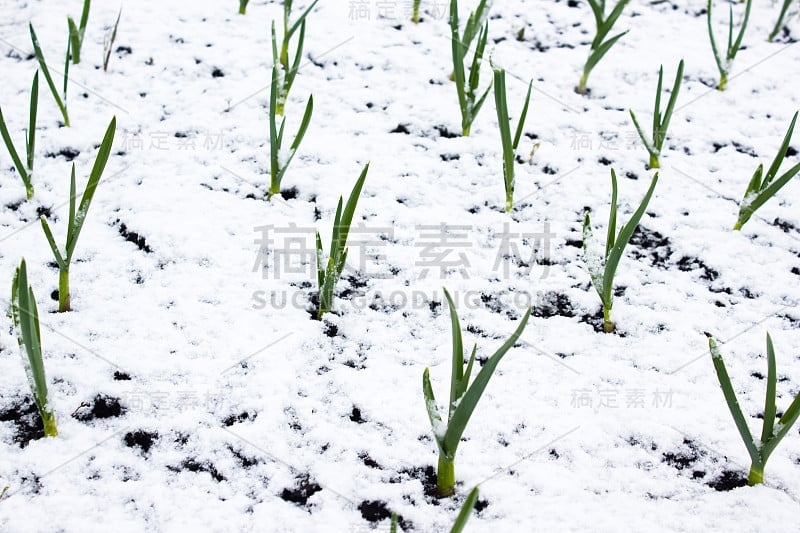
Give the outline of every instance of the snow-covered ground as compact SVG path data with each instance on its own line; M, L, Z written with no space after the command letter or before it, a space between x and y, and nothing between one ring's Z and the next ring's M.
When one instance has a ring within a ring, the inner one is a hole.
M766 374L765 333L771 332L777 351L779 414L800 390L800 199L800 185L791 182L739 232L732 232L740 199L759 161L769 165L800 102L800 53L796 14L786 21L793 32L767 43L779 6L757 0L726 92L713 90L717 74L706 30L705 1L631 1L614 30L631 29L591 74L589 97L574 93L593 33L592 13L585 1L503 1L491 7L489 54L508 71L510 113L517 117L530 78L535 87L520 153L536 155L517 167L516 210L505 214L500 138L491 95L466 139L461 136L456 90L447 77L452 68L446 2L422 0L423 22L406 22L406 2L322 0L309 16L303 63L287 103L287 134L294 135L309 93L316 103L311 127L283 181L287 197L265 201L269 178L268 100L271 63L269 25L283 16L280 3L253 0L242 17L236 1L126 2L108 73L102 71L103 37L117 18L117 2L93 3L81 64L70 69L69 106L73 126L66 129L42 79L33 202L24 202L24 191L4 148L0 147L0 283L9 290L14 267L24 255L40 308L46 369L60 436L43 439L10 323L4 316L0 330L0 492L1 531L387 531L393 509L405 531L448 531L468 490L480 483L480 501L466 531L593 530L788 531L796 528L800 488L800 430L794 427L767 463L765 487L745 487L749 459L726 406L707 349L706 332L718 339L750 427L760 430ZM597 332L600 301L591 285L580 248L582 213L591 208L597 235L604 235L610 198L610 166L620 175L620 218L627 221L651 182L646 155L629 119L628 107L649 125L659 64L670 87L680 58L686 61L685 78L664 150L659 184L616 276L616 335ZM468 427L456 458L457 498L438 501L430 492L437 457L420 385L427 366L440 399L449 386L450 324L441 286L453 292L469 344L485 359L513 332L529 303L535 311L520 343L503 359ZM32 21L60 86L68 14L78 17L82 1L4 0L0 25L0 106L21 147L31 79L36 68L26 24ZM64 235L71 158L84 183L111 115L119 121L114 149L80 238L71 274L73 313L56 314L57 271L37 217L47 213L59 241ZM327 246L338 197L348 193L365 163L371 163L351 234L349 264L332 313L319 323L307 311L315 288L313 237L317 228ZM727 3L717 0L714 19L719 42L726 34ZM784 167L797 163L798 132ZM477 2L461 2L462 21ZM481 86L491 78L487 60Z

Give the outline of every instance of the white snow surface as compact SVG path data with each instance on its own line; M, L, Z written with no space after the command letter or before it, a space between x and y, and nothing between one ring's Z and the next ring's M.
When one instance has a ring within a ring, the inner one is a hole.
M404 1L380 19L376 2L366 2L370 19L351 17L351 1L322 0L308 18L303 64L287 102L287 132L295 132L310 92L316 101L311 126L282 182L296 197L265 199L269 181L268 111L271 21L283 16L280 3L253 0L242 17L235 1L141 1L125 4L108 74L101 69L103 38L117 17L118 2L93 2L80 65L71 67L68 103L73 126L66 128L41 76L33 201L24 203L24 189L3 146L0 150L0 275L9 291L14 269L24 255L40 310L49 396L57 416L59 437L19 439L30 392L9 319L0 314L0 487L0 531L389 531L379 502L402 516L406 531L447 532L470 488L480 483L481 510L473 513L466 531L788 531L796 529L800 494L800 429L794 427L768 460L764 486L714 490L714 480L746 478L750 462L719 388L704 334L716 338L752 432L760 435L766 375L765 332L771 332L777 354L779 415L800 390L800 213L800 183L789 183L738 232L731 231L742 195L759 161L769 165L800 102L800 20L788 18L789 34L767 43L779 6L758 0L725 93L714 90L717 74L706 30L705 1L631 1L614 30L630 29L589 76L590 96L574 93L593 34L593 16L586 2L506 0L491 7L489 52L508 72L509 108L518 113L530 78L535 86L520 151L541 143L530 164L518 164L514 212L505 214L501 143L491 95L467 138L439 135L460 130L445 4L422 0L423 20L418 26L403 19ZM456 456L457 497L439 502L425 492L425 472L438 460L420 384L425 367L440 398L450 387L450 323L446 304L411 304L413 294L443 302L442 285L453 292L467 345L478 342L478 360L489 357L512 333L530 301L535 313L517 346L503 358L470 422ZM660 63L669 88L680 58L686 59L686 75L661 158L661 177L646 214L616 273L615 334L597 332L599 304L579 247L584 209L591 208L597 236L604 233L611 193L609 162L619 175L619 219L627 221L649 185L648 155L628 118L629 107L648 125ZM59 87L68 16L79 17L82 1L4 0L0 27L0 104L18 148L23 151L30 85L36 67L26 25L32 20ZM47 211L58 243L64 239L70 166L66 153L74 151L80 190L112 114L119 120L114 148L76 248L71 274L73 313L56 314L58 274L37 217ZM315 285L313 229L319 229L327 250L337 198L347 196L365 163L371 164L351 233L349 266L333 311L319 323L304 309ZM293 226L309 255L275 274L280 248L266 244L268 271L255 270L263 225L279 245ZM467 257L469 265L426 268L419 263L440 251L424 236L437 225L464 226L447 260ZM549 266L530 259L537 237L514 240L520 258L497 260L504 234L549 234ZM89 417L98 396L119 400L123 413L105 418ZM717 0L714 18L718 41L727 29L727 4ZM797 163L800 133L796 133L782 170ZM477 2L461 1L462 23ZM488 61L483 65L482 88L491 79Z

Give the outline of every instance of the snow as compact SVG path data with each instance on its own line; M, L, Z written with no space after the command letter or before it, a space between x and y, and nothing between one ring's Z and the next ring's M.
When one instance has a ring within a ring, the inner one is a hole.
M269 200L268 89L271 73L270 23L283 15L278 2L250 2L246 16L238 16L236 1L140 2L125 7L107 75L101 69L103 33L116 21L119 3L93 2L81 64L70 68L69 110L74 127L59 128L59 111L41 84L34 201L29 202L4 148L0 147L0 302L23 255L39 305L49 394L60 437L19 443L20 407L31 396L9 319L0 316L0 487L0 531L387 531L388 517L370 523L360 509L364 502L383 502L419 531L448 531L470 489L479 483L484 509L472 515L466 531L592 530L762 531L795 529L800 495L800 433L794 427L769 458L763 487L718 491L708 485L729 472L746 478L750 461L719 387L704 333L717 339L751 428L763 408L766 330L775 341L781 399L800 389L798 183L790 183L756 213L741 232L732 232L742 194L759 162L771 161L799 104L800 54L786 39L765 42L780 7L758 2L724 93L714 90L718 75L709 44L703 2L630 2L614 30L630 30L591 73L587 98L574 93L591 41L593 18L587 3L500 1L491 8L488 53L508 72L508 102L522 103L530 78L535 86L520 151L540 145L531 162L516 167L515 211L505 214L501 144L491 95L466 138L459 137L461 119L451 71L446 5L422 0L423 22L414 26L399 15L380 20L373 1L369 19L351 19L349 1L321 1L309 16L303 63L286 104L287 127L300 122L309 94L314 93L315 115L282 184L298 192ZM686 76L661 156L661 178L641 225L644 236L628 245L615 276L615 335L595 331L600 301L592 287L580 245L585 208L602 215L610 206L609 165L620 177L619 220L628 220L649 185L648 154L630 122L629 107L647 124L660 63L671 73L685 57ZM424 469L436 466L438 453L420 385L427 366L435 391L450 386L450 323L441 287L446 286L456 300L466 343L478 342L477 361L484 360L513 333L530 302L538 313L500 364L467 427L456 459L457 499L434 502L426 493ZM0 106L20 147L33 72L27 24L32 21L55 72L66 43L65 16L78 16L81 4L6 0L0 25ZM47 207L56 234L65 232L72 150L79 190L83 189L111 115L118 117L117 138L78 242L70 272L73 312L56 314L58 274L36 211ZM338 197L347 194L367 161L371 166L351 229L349 264L331 315L315 322L305 308L315 288L313 229L329 237ZM118 400L125 412L105 418L80 419L98 395ZM444 267L429 264L443 249L432 246L442 222L452 228ZM272 226L266 269L258 266L263 227ZM713 14L719 36L728 17L720 2ZM510 259L496 260L504 236L511 240ZM283 257L289 239L302 252ZM476 4L462 0L462 22ZM798 20L792 17L790 37L797 38ZM481 89L492 75L484 63Z

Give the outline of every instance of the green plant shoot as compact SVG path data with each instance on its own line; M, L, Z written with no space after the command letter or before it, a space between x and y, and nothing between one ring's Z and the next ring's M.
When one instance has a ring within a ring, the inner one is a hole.
M775 179L781 163L786 156L798 115L796 111L782 144L776 156L768 170L766 176L763 176L763 163L759 165L747 187L744 197L740 204L738 219L733 229L739 231L755 212L759 208L773 196L795 176L800 172L800 163L796 164L779 177Z
M239 0L239 9L238 13L242 15L246 15L246 10L249 0Z
M464 529L471 515L479 496L479 488L477 486L472 489L462 505L462 506L452 528L450 529L450 533L461 533ZM398 516L396 513L392 513L390 527L390 533L397 533L398 523Z
M794 399L789 407L775 425L775 420L777 416L776 399L776 363L773 342L767 332L767 355L768 371L764 413L761 437L757 441L751 434L747 420L740 407L722 356L713 338L709 338L709 347L714 367L726 401L740 435L746 447L751 460L751 467L748 479L748 485L762 484L764 480L764 469L768 459L779 443L788 433L800 414L800 392Z
M616 42L626 34L628 30L607 39L606 38L623 11L629 0L619 0L607 17L605 17L605 0L588 0L594 15L596 26L596 33L590 48L590 52L584 67L583 72L575 92L586 95L588 78L593 69Z
M465 369L461 327L455 307L449 292L444 290L450 311L453 349L452 354L451 379L447 423L443 420L434 396L428 368L423 372L423 392L427 411L439 452L437 475L437 490L440 497L453 496L455 488L455 477L454 462L457 449L467 424L501 359L514 345L522 333L529 319L532 309L528 309L516 330L511 336L484 364L471 385L469 383L475 360L477 345L474 346Z
M369 163L367 163L356 182L343 210L343 198L340 196L335 216L332 232L330 252L326 262L323 257L323 247L320 235L316 231L316 249L317 277L319 292L319 305L317 317L321 319L324 314L331 311L333 303L335 285L341 276L345 266L348 252L347 241L350 228L360 194L369 169Z
M745 15L735 41L733 39L733 17L732 6L729 6L729 27L726 53L724 57L720 55L714 36L712 25L712 0L708 0L707 9L707 19L708 31L714 56L720 75L720 81L717 88L722 92L727 87L728 77L732 64L740 48L748 22L751 8L752 0L747 0L745 8Z
M794 0L784 0L780 11L779 16L773 29L769 35L768 40L770 42L772 42L784 26L784 20L790 5Z
M278 84L277 104L276 113L283 116L285 103L299 68L303 49L307 16L319 0L314 0L295 22L290 25L289 19L292 6L292 0L284 0L283 33L282 41L279 54L278 49L274 21L272 25L272 44L273 64L280 66ZM291 38L298 29L300 30L297 47L290 66L290 60L289 51Z
M48 401L47 381L42 356L42 350L38 311L34 294L31 287L28 283L26 265L23 258L13 277L10 316L14 325L26 373L35 404L43 422L45 436L54 437L58 435L55 415Z
M114 138L116 126L116 118L114 117L108 127L100 147L87 184L82 196L81 201L76 212L76 188L75 167L74 162L72 166L70 186L69 211L67 225L66 244L63 253L56 244L53 234L45 217L40 217L42 227L59 269L59 312L66 312L71 310L69 279L69 270L77 242L97 187L109 157Z
M450 7L450 19L452 56L454 68L454 76L462 119L462 136L468 136L471 130L471 126L488 95L492 85L490 84L479 98L478 91L480 79L480 69L488 37L488 22L484 22L482 28L478 29L476 25L481 16L485 17L489 15L485 0L481 3L477 12L471 13L464 31L464 38L459 36L458 0L451 0ZM466 53L469 49L469 44L476 34L477 30L477 45L469 69L469 78L467 78L464 63Z
M313 111L313 94L309 97L303 117L297 133L288 150L282 149L284 130L286 119L284 115L281 120L280 126L277 125L277 111L279 94L280 90L278 80L278 66L274 65L271 87L269 115L270 121L270 169L271 181L268 193L268 199L280 192L281 183L284 175L296 153L309 125Z
M610 316L613 304L613 279L625 248L633 234L649 203L658 180L658 172L654 175L649 188L639 206L627 224L622 225L618 234L616 233L617 217L617 199L618 189L615 171L611 168L612 190L612 196L606 243L604 252L593 235L589 212L585 213L583 228L583 241L584 257L592 283L602 302L604 319L603 328L606 333L614 332L615 325Z
M90 8L90 0L84 0L83 8L79 26L78 27L72 17L68 17L69 37L73 64L80 64L80 54L88 19Z
M22 180L26 190L26 196L28 200L32 199L34 194L33 179L33 174L35 143L36 123L38 104L38 69L34 76L32 84L30 101L29 116L29 125L26 135L26 163L24 166L12 140L2 113L2 109L0 109L0 134L6 146L13 161L14 165Z
M505 71L501 69L494 69L494 91L497 114L503 149L503 169L506 199L505 210L509 213L513 208L513 200L515 185L515 153L519 144L528 110L532 87L532 80L529 84L527 94L515 133L512 140L508 111L505 80Z
M107 72L111 54L113 50L113 46L117 36L118 27L120 22L121 16L122 8L120 8L116 21L110 33L104 40L103 68L104 72Z
M35 55L39 64L40 68L44 75L49 88L62 115L66 127L70 126L69 117L66 104L67 96L69 66L71 53L70 54L71 44L68 39L68 42L63 79L63 93L59 93L55 86L48 67L45 61L40 45L32 24L28 24Z
M667 133L669 124L674 108L680 88L683 74L684 62L682 59L679 64L675 80L666 109L662 118L661 105L661 99L663 72L663 66L660 67L653 114L652 138L649 142L635 115L632 109L628 109L635 127L650 156L650 162L649 167L652 169L660 168L659 158Z
M418 24L420 20L419 13L419 9L421 1L422 0L414 0L413 2L412 19L411 19L414 24Z

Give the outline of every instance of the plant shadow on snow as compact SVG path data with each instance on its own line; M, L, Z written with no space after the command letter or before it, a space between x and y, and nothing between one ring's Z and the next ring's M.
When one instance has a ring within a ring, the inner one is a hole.
M0 422L11 422L14 426L15 431L13 439L13 442L24 448L33 440L44 438L44 427L41 418L35 405L31 398L26 397L6 408L0 409Z

